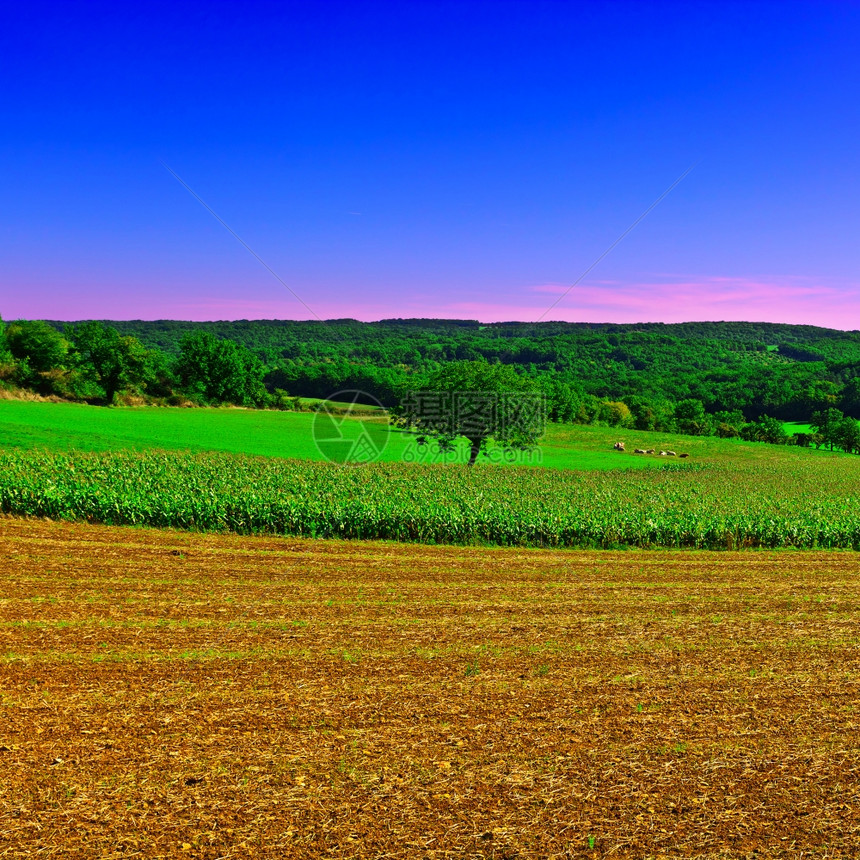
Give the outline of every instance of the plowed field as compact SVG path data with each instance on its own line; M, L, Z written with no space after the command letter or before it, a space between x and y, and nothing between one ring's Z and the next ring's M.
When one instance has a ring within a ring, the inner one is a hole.
M692 857L852 857L860 855L860 560L852 553L593 552L463 548L207 535L18 520L0 518L0 857L397 858Z

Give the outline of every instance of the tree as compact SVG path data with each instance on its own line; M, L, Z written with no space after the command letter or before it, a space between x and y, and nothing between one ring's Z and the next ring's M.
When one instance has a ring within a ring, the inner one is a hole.
M811 428L821 437L822 443L827 445L830 451L839 444L838 433L838 429L845 416L840 410L832 407L827 409L814 412L811 417L810 422Z
M710 417L715 424L715 434L721 438L736 438L740 436L741 428L747 423L742 413L738 410L723 410L715 413Z
M20 361L26 361L30 369L35 373L46 372L63 364L68 352L68 343L59 332L47 323L40 320L17 320L9 324L6 330L6 342L13 356Z
M175 361L158 349L145 350L145 358L144 365L140 372L140 380L147 394L156 398L168 398L176 396L175 391L177 384L175 373Z
M423 437L433 437L445 451L453 449L455 440L462 437L468 441L470 449L469 465L473 466L479 453L485 450L490 438L508 449L527 449L533 447L544 431L546 402L534 382L521 376L510 365L490 364L483 361L466 361L447 364L431 375L424 390L408 392L393 412L393 421L400 426L417 429Z
M778 420L763 414L755 421L745 425L739 433L744 440L763 442L774 444L788 444L789 437Z
M628 406L631 412L634 427L638 430L651 431L655 429L656 417L653 407L648 403L638 398L628 400Z
M793 433L793 440L795 445L801 447L808 448L815 438L814 434L810 434L802 432Z
M675 408L675 419L678 432L688 435L708 435L711 430L711 423L705 412L704 405L700 400L688 399L678 403Z
M551 421L565 423L573 423L577 421L584 397L583 392L573 386L568 382L562 380L554 379L544 387L547 399L547 407L548 417Z
M639 396L625 397L625 402L628 406L631 413L633 426L638 430L667 432L674 429L674 406L671 402L661 399L654 400Z
M621 426L629 427L634 425L634 418L627 404L621 401L601 401L596 418L597 421L603 422L612 427Z
M17 362L16 377L21 385L32 386L45 391L51 390L53 383L49 378L50 373L64 367L70 345L61 334L46 322L39 320L16 320L8 325L5 332L8 349Z
M178 379L183 390L191 396L213 403L230 403L247 406L252 406L264 404L268 396L262 381L267 368L246 348L228 339L220 339L206 330L198 330L183 337L176 367Z
M860 453L860 426L857 421L853 418L846 416L836 423L832 431L833 438L837 445L845 451L849 453Z
M6 327L0 315L0 378L2 378L7 374L11 373L14 369L14 362L13 357L8 347L6 339Z
M840 405L845 413L855 418L860 418L860 376L854 376L847 381L842 392Z
M81 368L104 389L106 402L111 403L116 393L129 387L142 384L145 378L148 360L147 351L137 339L131 336L123 336L114 328L97 321L82 323L70 332Z
M721 421L716 424L715 433L718 438L736 438L740 436L740 427Z

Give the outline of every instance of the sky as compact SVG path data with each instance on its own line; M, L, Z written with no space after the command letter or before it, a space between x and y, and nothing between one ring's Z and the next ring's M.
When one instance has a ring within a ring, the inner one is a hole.
M0 314L5 319L380 319L400 317L607 322L750 320L860 328L860 2L711 2L443 0L103 4L84 2L6 4L0 30Z

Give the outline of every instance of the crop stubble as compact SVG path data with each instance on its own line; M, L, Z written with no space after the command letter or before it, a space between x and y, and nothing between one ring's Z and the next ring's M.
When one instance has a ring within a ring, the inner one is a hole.
M0 856L245 858L249 857L845 857L860 852L858 724L858 563L852 553L722 553L562 551L442 547L192 534L0 518Z

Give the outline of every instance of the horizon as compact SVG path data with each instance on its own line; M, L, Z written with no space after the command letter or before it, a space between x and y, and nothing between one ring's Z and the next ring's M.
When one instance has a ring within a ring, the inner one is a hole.
M333 0L325 5L258 2L240 11L223 4L159 3L144 10L93 5L71 8L40 2L10 11L0 44L18 75L0 98L9 121L0 152L6 182L0 190L0 228L7 240L0 263L0 312L7 318L150 320L417 318L578 322L622 325L763 319L849 331L860 327L860 183L855 142L860 132L860 66L853 57L860 34L860 6L835 2L639 3L629 0L559 4L545 0L413 0L405 2Z
M849 334L860 333L860 329L848 329L831 326L821 326L808 323L786 323L760 319L716 320L684 320L673 322L654 320L639 320L634 322L588 321L549 319L536 322L525 320L481 320L469 318L441 317L395 317L365 320L352 317L335 317L326 319L276 318L261 317L257 318L188 319L174 318L115 318L93 317L70 319L56 319L40 317L43 321L54 324L71 325L94 321L105 323L163 323L204 324L235 323L241 322L313 324L323 325L351 322L369 325L387 323L393 324L417 322L470 323L481 326L503 326L507 325L538 326L560 325L583 326L605 326L632 327L639 326L735 325L808 327L841 332ZM16 321L0 314L0 320L8 324ZM38 319L21 317L20 319Z

